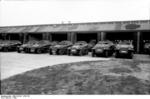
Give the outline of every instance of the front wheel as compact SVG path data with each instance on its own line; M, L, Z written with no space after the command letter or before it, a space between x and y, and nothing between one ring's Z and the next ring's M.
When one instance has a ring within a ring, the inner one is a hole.
M63 55L64 54L63 50L59 50L58 53L59 55Z
M118 58L119 56L118 52L115 53L115 58Z
M19 50L16 51L19 53L21 53L21 51Z
M8 48L5 47L3 48L4 52L8 52Z
M86 55L88 55L89 50L86 50Z
M95 57L95 53L93 51L92 53L92 57Z
M69 55L71 55L71 51L69 50L67 50L67 55L71 56Z
M37 49L36 53L40 54L41 53L43 52L39 49Z
M133 53L130 53L129 58L130 59L134 58L133 57Z
M79 55L82 56L83 56L83 54L82 50L80 50Z
M109 52L107 51L105 51L105 57L108 57L109 56Z
M50 55L52 55L51 49L49 52Z

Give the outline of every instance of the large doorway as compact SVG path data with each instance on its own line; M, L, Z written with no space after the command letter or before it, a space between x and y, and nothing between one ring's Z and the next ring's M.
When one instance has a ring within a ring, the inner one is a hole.
M96 40L97 42L97 33L77 33L77 41L83 41L90 42L92 40Z
M113 32L109 33L106 33L106 39L109 40L114 41L119 40L123 41L121 40L134 40L134 32Z
M0 40L3 40L3 36L4 35L0 34Z
M15 33L13 34L7 34L6 37L7 40L20 40L20 35Z
M140 47L141 53L145 53L144 49L144 45L147 43L150 43L150 32L141 32L141 36Z
M107 32L106 35L106 40L110 40L116 43L120 41L122 41L126 40L132 42L132 43L134 46L134 50L137 51L137 33L135 32Z
M31 33L29 34L28 35L28 40L42 40L43 38L43 37L42 33L34 34L36 33Z
M60 41L58 42L65 40L67 40L67 33L54 33L56 34L51 34L51 37L52 41Z

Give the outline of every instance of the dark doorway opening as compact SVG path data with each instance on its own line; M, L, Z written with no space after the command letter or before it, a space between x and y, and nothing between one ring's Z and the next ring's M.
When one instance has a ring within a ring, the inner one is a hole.
M97 33L77 33L77 41L83 41L90 42L92 40L96 40L97 42Z
M43 37L42 33L38 34L28 34L28 40L42 40L43 38Z
M114 32L110 33L107 33L106 35L106 39L109 40L113 41L120 40L134 40L134 33L132 32Z
M126 40L132 42L133 46L134 46L134 50L137 51L137 39L136 32L108 32L110 33L106 33L106 40L109 40L114 42L117 43L117 42Z
M6 39L9 40L20 40L20 38L19 34L7 34Z
M150 32L142 32L143 36L143 40L146 42L150 42Z
M141 32L141 38L140 47L141 53L145 53L144 48L144 46L146 43L150 43L150 33L148 32Z
M63 34L65 33L60 34L56 33L58 34L51 34L52 38L52 41L60 41L58 42L65 40L67 40L67 33Z
M3 40L3 37L1 33L0 36L0 40Z

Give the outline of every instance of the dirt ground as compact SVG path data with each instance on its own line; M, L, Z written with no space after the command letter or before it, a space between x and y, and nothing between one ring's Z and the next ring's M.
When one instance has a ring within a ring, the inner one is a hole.
M2 80L1 89L2 94L49 94L47 95L54 94L120 94L150 94L150 60L144 57L149 57L147 56L141 56L139 59L137 54L134 59L118 59L112 58L109 60L101 60L93 61L79 62L62 64L44 67L30 71Z
M61 56L45 54L29 54L13 52L0 52L0 59L1 79L4 79L17 74L21 73L38 68L43 67L50 66L58 64L66 63L77 62L84 61L105 60L109 60L109 58L93 58L89 56L73 56L61 55Z

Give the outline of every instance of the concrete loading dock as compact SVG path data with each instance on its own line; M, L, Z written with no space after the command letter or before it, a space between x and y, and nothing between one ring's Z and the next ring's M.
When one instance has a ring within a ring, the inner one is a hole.
M71 24L73 23L65 24L58 24L40 25L20 26L12 26L0 27L0 39L7 40L12 39L10 40L16 39L14 40L19 40L23 43L33 39L42 40L42 39L46 40L55 41L69 40L75 43L75 42L83 40L88 42L91 40L95 39L96 41L105 40L113 40L111 41L120 40L129 40L133 41L136 53L143 53L143 47L145 40L148 41L150 40L150 20L139 20L135 21L121 21L115 22L117 21L111 22L104 22L84 23L77 23Z

